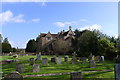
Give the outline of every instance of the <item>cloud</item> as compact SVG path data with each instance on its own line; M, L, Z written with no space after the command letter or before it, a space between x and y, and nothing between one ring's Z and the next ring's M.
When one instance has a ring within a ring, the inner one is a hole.
M87 30L85 29L90 30L96 30L94 29L102 31L101 30L102 26L97 24L95 24L91 25L85 26L79 29L82 31L83 30Z
M9 9L8 11L1 13L0 14L0 24L4 24L9 22L13 22L20 23L26 22L26 20L22 18L25 16L21 14L17 15L19 16L14 16L14 15Z
M2 2L44 2L46 0L0 0Z
M73 22L58 22L52 23L55 25L59 27L62 27L69 26L77 24L75 21L71 21Z
M1 13L0 14L0 25L1 25L12 22L13 23L19 23L32 22L39 22L41 20L38 18L34 18L30 20L28 20L28 21L24 19L24 15L22 14L18 14L20 15L15 16L12 11L9 10Z
M30 20L33 22L39 22L41 20L39 18L35 18L35 19Z

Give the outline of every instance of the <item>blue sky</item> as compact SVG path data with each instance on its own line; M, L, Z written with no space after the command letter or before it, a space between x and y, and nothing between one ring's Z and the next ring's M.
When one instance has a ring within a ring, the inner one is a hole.
M2 36L4 37L8 37L9 40L13 47L25 48L27 42L31 39L36 39L36 38L39 34L43 32L46 33L49 31L52 33L56 33L64 29L64 30L68 30L69 26L73 26L72 27L73 30L77 29L82 30L87 28L92 29L98 29L110 36L117 36L118 32L118 3L116 2L44 2L46 3L38 2L19 2L5 3L6 2L2 3L2 11L0 11L0 18L2 14L2 19L0 22L1 25L2 23Z

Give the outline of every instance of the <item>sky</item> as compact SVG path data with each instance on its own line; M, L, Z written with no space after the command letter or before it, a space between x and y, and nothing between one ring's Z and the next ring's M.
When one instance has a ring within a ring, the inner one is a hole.
M57 33L62 30L63 30L67 31L71 25L73 31L76 29L82 30L87 29L97 29L110 36L115 36L115 38L118 34L118 3L116 2L10 2L2 2L2 11L0 8L0 24L2 27L0 31L1 34L2 32L3 40L6 36L10 42L12 46L12 47L25 48L27 43L30 39L36 39L37 36L41 33L46 33L49 31L52 33Z

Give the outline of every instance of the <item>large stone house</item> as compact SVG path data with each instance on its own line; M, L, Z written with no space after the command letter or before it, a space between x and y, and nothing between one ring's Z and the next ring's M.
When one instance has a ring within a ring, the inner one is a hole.
M46 51L51 53L52 51L52 45L54 42L55 41L59 39L66 40L64 41L69 41L69 42L71 46L71 40L75 38L74 35L73 30L72 32L71 26L69 26L69 30L65 32L64 30L60 32L57 33L59 34L53 34L49 32L47 33L40 33L40 35L38 35L37 39L36 37L37 47L37 53L41 52L45 50L46 50Z

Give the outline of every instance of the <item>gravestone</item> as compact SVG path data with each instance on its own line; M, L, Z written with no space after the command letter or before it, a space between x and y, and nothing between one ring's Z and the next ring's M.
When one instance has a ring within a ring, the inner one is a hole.
M90 64L89 62L90 66L90 68L95 68L96 66L96 64L94 60L90 60Z
M64 57L64 62L67 62L69 57L67 56Z
M18 55L16 54L12 56L14 58L18 58Z
M100 56L96 56L95 58L95 62L100 62L101 58Z
M115 64L114 69L115 76L115 80L120 80L120 64Z
M46 58L42 58L42 64L44 65L48 65L48 59Z
M38 64L34 64L33 67L33 72L39 72L40 70L40 65Z
M91 60L95 60L95 58L91 53L89 57L88 58L89 63Z
M76 53L74 52L72 55L72 64L77 64L78 62L76 57Z
M104 60L104 56L101 56L101 60L99 60L103 62Z
M56 57L56 64L61 64L62 60L62 57L60 55L57 59Z
M32 65L34 64L34 58L30 58L29 60L29 64Z
M23 76L18 72L12 72L8 74L4 77L4 79L2 80L23 80Z
M53 58L55 57L51 58L51 62L55 62L55 58Z
M115 63L120 64L120 55L117 55L115 59Z
M36 55L36 57L35 61L37 61L41 60L41 53L40 53Z
M71 72L70 75L70 80L82 80L82 72Z
M87 59L86 57L81 57L80 59L82 62L82 64L85 64Z
M23 73L24 69L24 64L23 63L20 63L16 64L16 71L20 73Z

